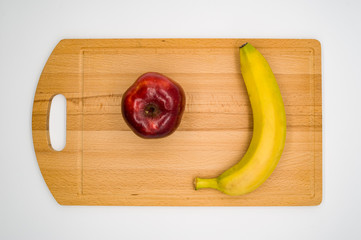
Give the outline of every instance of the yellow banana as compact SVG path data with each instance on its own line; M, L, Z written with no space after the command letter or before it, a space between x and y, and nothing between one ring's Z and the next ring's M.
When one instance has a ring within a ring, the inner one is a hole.
M241 72L248 92L253 114L253 134L251 142L247 151L241 160L236 164L217 177L208 179L200 178L195 178L195 188L213 188L229 195L242 195L253 191L259 187L271 175L279 161L284 148L286 136L286 119L283 101L277 82L269 65L261 53L250 44L246 43L240 47L240 54Z

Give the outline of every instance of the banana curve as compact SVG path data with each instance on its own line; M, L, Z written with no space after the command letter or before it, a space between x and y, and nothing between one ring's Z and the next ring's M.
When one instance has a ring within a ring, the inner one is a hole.
M213 188L229 195L242 195L253 191L265 182L274 170L278 163L284 148L286 136L286 119L284 106L282 98L277 82L271 69L268 63L261 53L248 42L240 47L240 52L241 72L246 86L250 101L253 115L253 135L248 149L242 159L236 164L217 177L208 179L200 178L195 178L195 189L206 188Z

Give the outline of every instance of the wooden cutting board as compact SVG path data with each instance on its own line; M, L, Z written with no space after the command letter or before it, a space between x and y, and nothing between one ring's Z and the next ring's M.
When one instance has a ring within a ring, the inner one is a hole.
M301 39L69 39L60 41L47 61L38 83L33 106L33 138L36 155L43 177L57 202L64 205L142 205L165 206L221 206L318 205L322 200L322 120L321 85L321 46L317 40ZM270 178L254 192L241 196L229 196L212 189L193 190L194 177L215 177L240 160L249 145L252 134L252 112L240 69L238 48L245 42L251 43L265 56L276 76L284 101L287 119L287 140L281 160ZM160 72L181 84L186 94L186 106L183 119L177 131L170 136L162 139L141 139L128 128L121 115L121 98L126 89L142 74L149 71ZM65 148L59 152L52 149L49 139L48 122L50 103L55 94L63 94L67 100L67 135Z

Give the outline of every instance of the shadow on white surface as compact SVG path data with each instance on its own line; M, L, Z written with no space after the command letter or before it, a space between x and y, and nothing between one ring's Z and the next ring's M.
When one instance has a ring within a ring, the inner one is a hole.
M52 100L49 115L49 132L50 142L53 149L57 151L60 151L64 149L66 144L66 99L63 94L59 94L55 96L54 96Z

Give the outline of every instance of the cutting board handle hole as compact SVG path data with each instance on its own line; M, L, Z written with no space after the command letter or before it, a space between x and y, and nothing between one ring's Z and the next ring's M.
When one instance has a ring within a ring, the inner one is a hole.
M50 104L49 118L49 140L51 148L55 150L56 151L61 151L65 148L66 142L66 114L67 116L66 109L66 99L63 94L58 94L53 97Z

